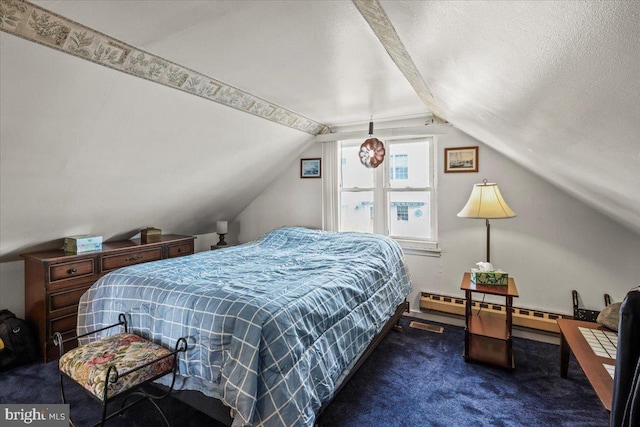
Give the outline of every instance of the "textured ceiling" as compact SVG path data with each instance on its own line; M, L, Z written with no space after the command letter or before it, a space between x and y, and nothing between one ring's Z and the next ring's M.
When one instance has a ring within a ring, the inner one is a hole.
M565 1L561 2L516 1L393 1L379 2L434 99L435 106L444 119L638 232L640 228L640 61L640 2ZM200 2L43 2L39 3L73 19L264 98L317 121L331 125L377 118L424 114L429 110L397 67L353 3L345 1Z
M385 51L353 3L346 1L146 1L55 1L37 1L33 3L144 50L215 78L320 122L330 124L367 120L372 113L381 118L426 113L427 109Z
M444 117L455 126L496 149L541 176L640 233L640 2L558 2L516 1L476 2L434 1L418 2L384 1L382 4L431 91Z
M277 174L278 165L294 159L309 142L308 134L118 72L24 40L3 32L0 36L2 51L2 253L14 252L29 243L24 236L36 233L46 240L87 230L112 235L128 228L122 224L154 225L190 233L211 233L215 218L234 218ZM440 117L639 233L640 227L640 2L404 1L380 1L383 10L423 82ZM392 58L354 3L346 1L62 1L36 1L34 4L135 47L218 80L315 121L332 126L393 118L423 116L430 113L429 103L419 96ZM107 193L111 206L128 206L129 212L119 220L100 203L86 203L87 190ZM44 202L64 203L44 225L38 206ZM164 190L162 198L139 203L141 194L157 194L158 185ZM105 158L91 166L83 156L93 150ZM136 171L136 166L152 158L160 168L158 173L148 164ZM33 194L33 202L19 208L23 192ZM24 125L25 114L38 118ZM51 193L64 199L49 201ZM91 224L82 224L81 218L91 218Z

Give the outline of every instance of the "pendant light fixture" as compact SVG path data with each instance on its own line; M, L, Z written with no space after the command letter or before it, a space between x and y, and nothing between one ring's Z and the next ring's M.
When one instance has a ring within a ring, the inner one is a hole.
M371 118L369 125L369 139L365 140L363 144L360 147L359 155L361 163L368 168L375 168L380 165L383 161L386 153L384 145L381 141L376 138L373 138L373 122Z

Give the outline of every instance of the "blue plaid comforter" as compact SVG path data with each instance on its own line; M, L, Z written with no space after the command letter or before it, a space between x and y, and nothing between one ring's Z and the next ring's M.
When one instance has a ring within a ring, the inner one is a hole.
M176 258L127 267L105 275L84 294L79 304L78 334L117 322L118 313L129 313L134 331L172 347L181 335L189 338L189 349L179 363L180 387L194 389L220 399L234 411L234 426L312 426L321 404L331 398L343 375L363 352L411 289L401 249L394 240L378 235L328 232L293 227L275 230L248 244Z

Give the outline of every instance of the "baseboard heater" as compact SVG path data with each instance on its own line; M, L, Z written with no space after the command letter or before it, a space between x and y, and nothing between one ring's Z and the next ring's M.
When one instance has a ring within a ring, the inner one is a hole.
M513 307L513 312L512 317L514 326L524 327L536 330L558 333L557 319L564 318L573 318L573 316L515 307ZM420 306L421 310L428 311L434 311L463 316L465 315L466 302L465 298L441 295L427 292L421 292ZM483 303L479 301L472 301L472 309L478 309L482 308L483 312L491 313L494 315L506 315L506 308L504 304Z

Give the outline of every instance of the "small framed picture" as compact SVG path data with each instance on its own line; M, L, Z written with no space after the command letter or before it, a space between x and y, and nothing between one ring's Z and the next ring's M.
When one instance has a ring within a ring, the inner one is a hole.
M445 173L456 172L478 172L478 146L473 147L445 148Z
M321 158L307 158L300 160L300 178L321 178Z

